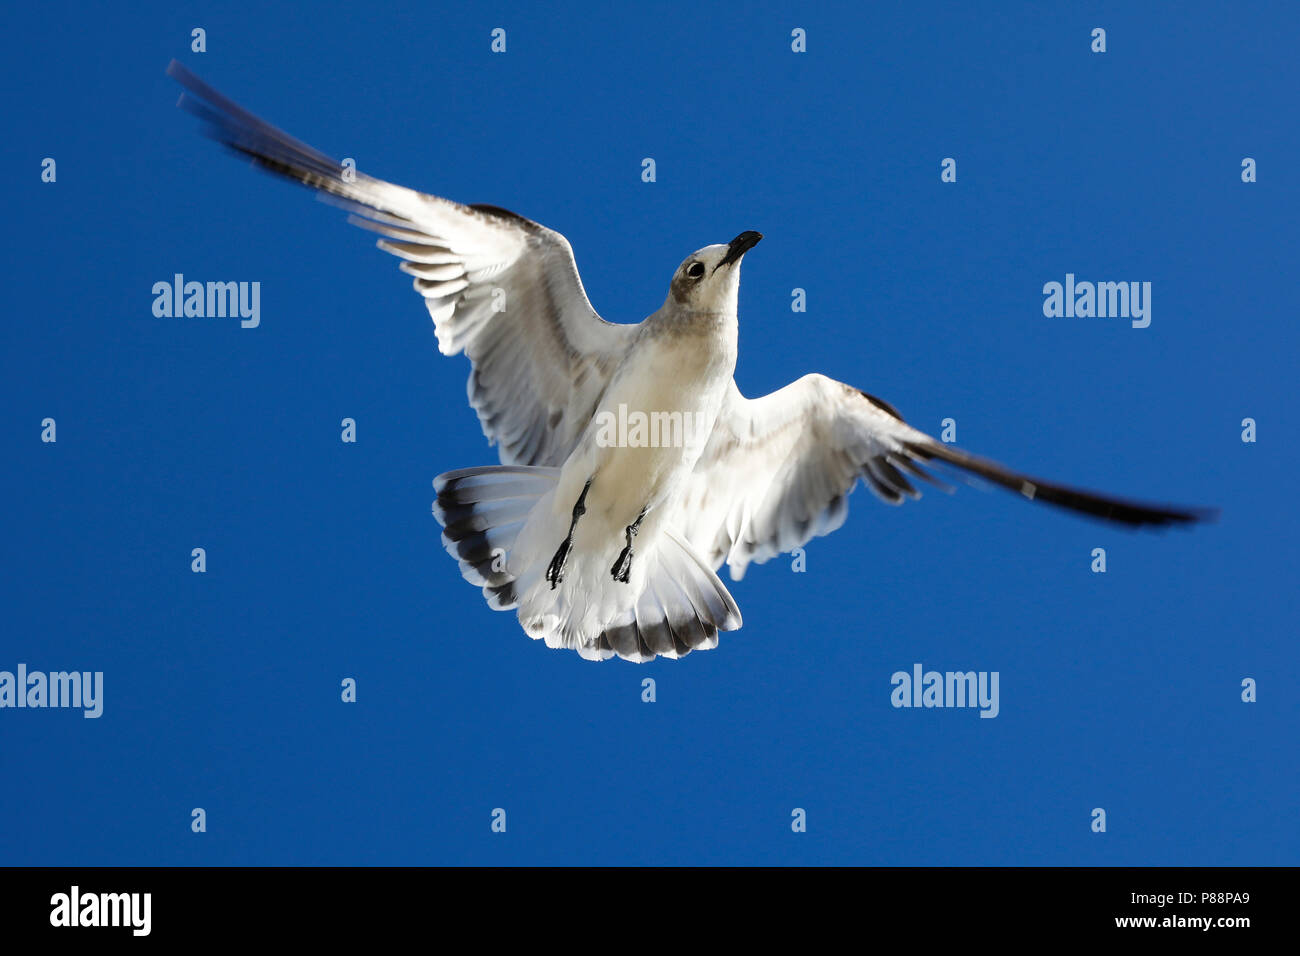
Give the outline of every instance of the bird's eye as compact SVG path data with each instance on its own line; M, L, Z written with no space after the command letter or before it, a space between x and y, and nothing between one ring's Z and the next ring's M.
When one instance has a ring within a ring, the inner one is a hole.
M703 277L705 271L705 267L703 263L698 261L692 263L686 268L686 276L696 279Z

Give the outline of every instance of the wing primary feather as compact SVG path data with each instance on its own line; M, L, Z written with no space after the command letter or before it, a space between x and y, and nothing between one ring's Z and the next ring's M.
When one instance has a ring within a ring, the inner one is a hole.
M1218 511L1213 509L1176 508L1124 500L1045 481L1015 472L997 463L937 442L905 442L905 448L912 454L927 460L936 459L983 478L1032 500L1041 501L1084 514L1134 527L1180 525L1217 520Z

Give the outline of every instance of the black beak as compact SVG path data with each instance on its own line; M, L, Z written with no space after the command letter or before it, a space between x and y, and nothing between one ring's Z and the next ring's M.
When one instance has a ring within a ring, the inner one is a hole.
M734 238L729 244L726 254L713 271L716 272L718 268L739 261L742 256L756 245L763 237L761 233L754 231L746 231Z

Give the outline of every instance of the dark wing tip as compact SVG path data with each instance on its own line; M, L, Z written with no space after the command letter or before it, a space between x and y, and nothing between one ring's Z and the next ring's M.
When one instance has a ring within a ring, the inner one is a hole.
M873 405L901 422L905 422L904 418L898 410L891 404L875 396L858 389L856 392Z
M178 107L192 114L202 122L207 135L230 149L251 159L261 167L314 188L329 191L340 175L341 167L337 161L261 119L201 79L181 63L173 59L167 69L167 75L176 80L184 89L177 103Z
M905 445L908 452L926 461L937 459L983 478L1034 501L1041 501L1096 518L1134 527L1161 527L1216 522L1220 513L1216 508L1180 508L1129 501L1044 481L1014 472L995 462L972 455L950 446L935 442L910 442Z
M535 231L541 228L539 224L532 220L512 211L496 205L480 203L473 203L466 207L470 209L493 217L502 219L525 228L528 231Z

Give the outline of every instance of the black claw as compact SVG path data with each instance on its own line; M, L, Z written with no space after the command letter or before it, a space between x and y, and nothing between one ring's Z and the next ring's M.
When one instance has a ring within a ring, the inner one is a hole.
M629 579L631 566L632 552L630 545L622 550L611 570L612 577L621 583L628 583Z
M574 533L578 520L586 513L585 498L590 487L592 479L588 479L573 509L570 528L566 537L557 550L548 567L546 574L546 579L550 584L553 591L563 579L563 573L571 546Z
M550 584L553 591L563 579L563 573L571 543L571 538L567 538L561 544L549 565L546 574L546 579Z
M643 508L635 522L625 529L626 545L611 569L611 575L617 582L624 583L629 582L633 554L632 545L632 540L638 532L640 524L647 510Z

